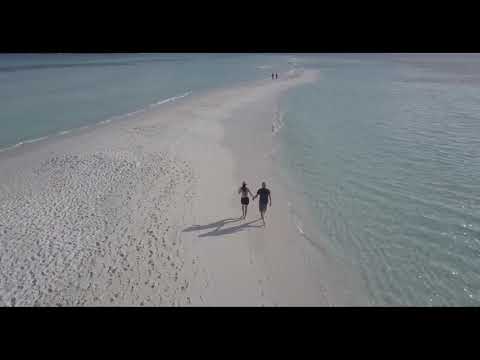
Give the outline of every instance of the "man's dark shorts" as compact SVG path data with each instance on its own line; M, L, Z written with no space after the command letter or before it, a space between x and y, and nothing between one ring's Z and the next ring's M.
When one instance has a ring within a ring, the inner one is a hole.
M259 211L261 212L265 212L267 208L268 202L259 202Z

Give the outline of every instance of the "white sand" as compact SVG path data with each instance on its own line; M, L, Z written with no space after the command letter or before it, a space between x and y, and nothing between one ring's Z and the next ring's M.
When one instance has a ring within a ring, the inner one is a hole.
M272 177L272 160L268 153L272 151L273 138L282 125L278 120L277 102L280 94L290 87L314 80L315 72L285 74L285 79L264 81L189 97L153 109L140 115L71 134L41 143L34 143L0 154L0 305L30 306L111 305L324 305L333 303L325 288L321 272L322 254L300 235L290 215L285 191ZM267 227L263 227L258 219L258 200L250 204L247 220L221 220L237 218L242 214L237 190L242 180L246 180L253 192L264 179L272 191L273 206L267 211Z

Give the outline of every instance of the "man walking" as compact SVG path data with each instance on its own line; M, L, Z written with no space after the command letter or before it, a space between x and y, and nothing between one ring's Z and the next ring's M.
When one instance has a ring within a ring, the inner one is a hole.
M265 222L264 216L267 209L267 205L269 201L270 202L270 206L272 205L271 194L270 190L266 188L266 183L262 181L262 188L258 189L257 193L252 199L253 202L258 195L260 197L259 202L259 209L264 226L266 225Z

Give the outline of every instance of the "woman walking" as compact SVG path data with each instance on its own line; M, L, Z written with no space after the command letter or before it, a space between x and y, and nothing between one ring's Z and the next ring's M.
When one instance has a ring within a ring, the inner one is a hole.
M250 190L246 185L246 182L244 181L238 191L239 194L241 194L242 214L242 219L245 219L247 214L247 209L249 202L249 198L248 193L252 198L253 196L253 195Z

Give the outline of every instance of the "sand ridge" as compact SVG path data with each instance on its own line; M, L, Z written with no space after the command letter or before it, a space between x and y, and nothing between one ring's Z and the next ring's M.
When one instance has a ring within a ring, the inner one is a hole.
M259 225L253 221L235 225L236 204L233 200L236 187L235 165L231 152L222 142L226 135L223 121L296 85L311 81L316 75L312 72L295 72L277 81L263 81L230 89L223 89L165 106L127 121L113 122L83 134L69 136L54 142L35 145L32 151L23 150L0 159L0 304L11 306L176 305L280 304L281 298L267 300L263 282L268 281L272 274L261 275L267 265L261 263L261 249ZM232 225L239 228L226 230L211 224L230 217ZM312 285L312 294L307 302L315 303L318 298ZM289 275L277 273L279 281L289 282ZM286 299L284 303L298 303L299 299ZM208 225L201 233L196 225ZM286 247L284 253L292 252Z

